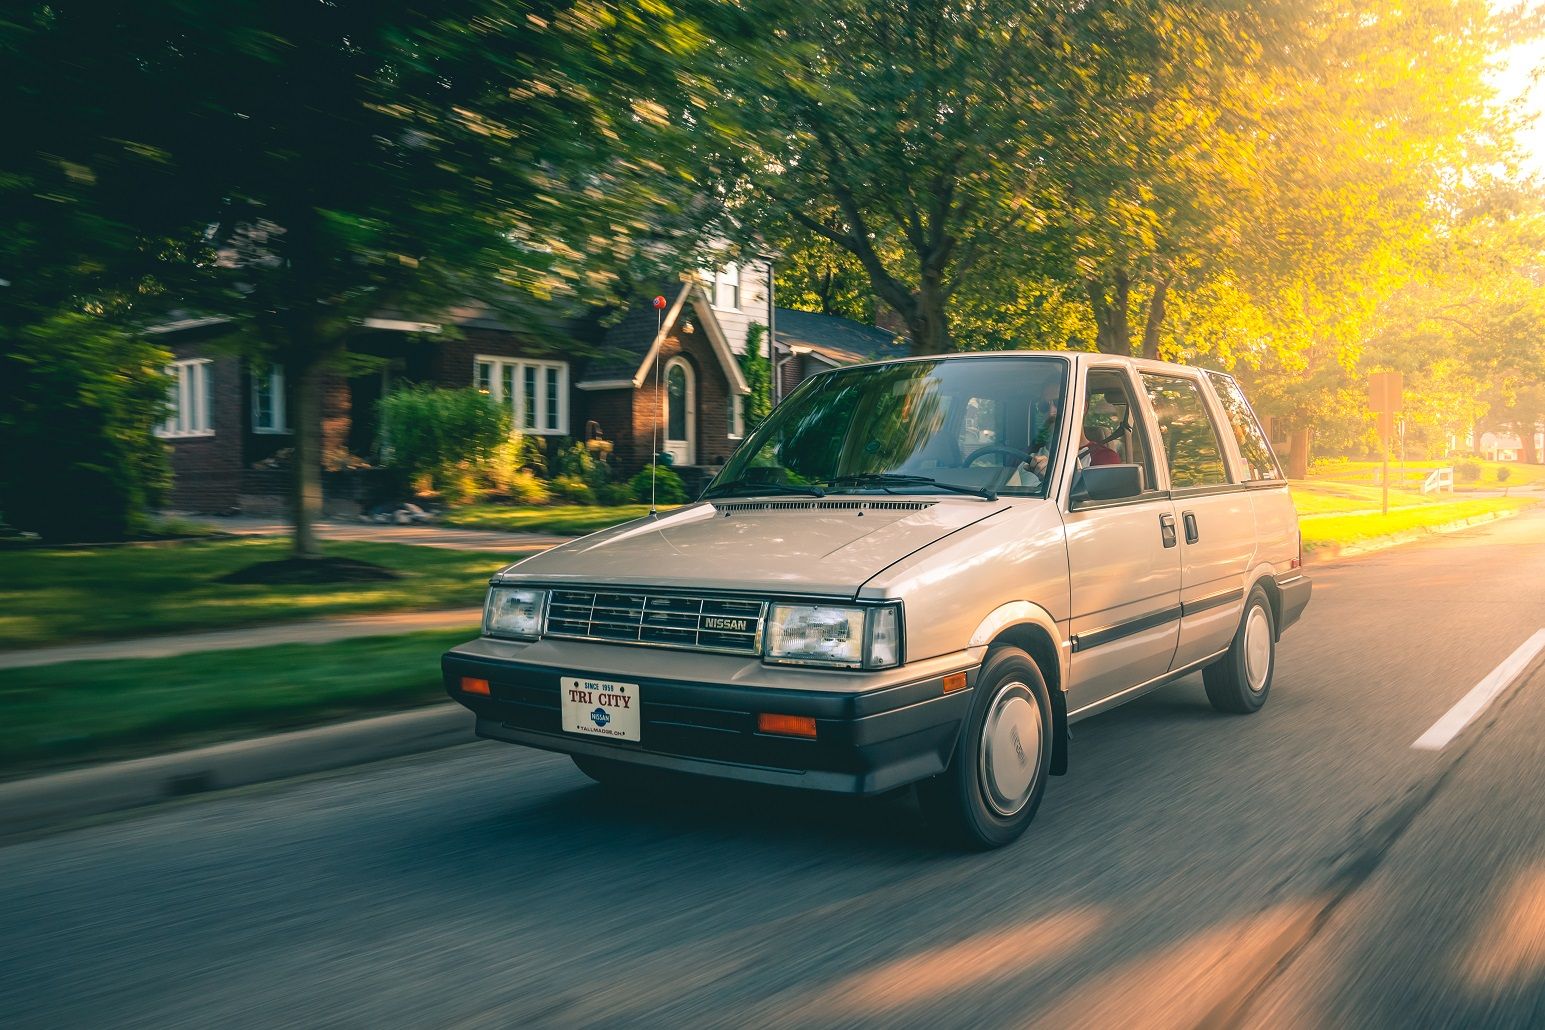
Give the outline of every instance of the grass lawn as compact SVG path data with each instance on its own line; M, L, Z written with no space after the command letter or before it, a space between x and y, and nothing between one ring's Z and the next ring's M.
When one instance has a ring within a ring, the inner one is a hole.
M1377 538L1428 529L1480 515L1517 510L1535 503L1531 499L1509 498L1491 498L1451 501L1396 509L1392 507L1390 514L1334 515L1301 519L1300 526L1305 551L1332 545L1343 547L1364 543Z
M1467 483L1456 480L1456 492L1479 490L1495 491L1504 488L1545 485L1545 465L1532 465L1515 462L1497 462L1472 459L1481 467L1479 480ZM1350 461L1332 465L1321 470L1310 472L1310 480L1338 481L1371 485L1382 466L1378 461ZM1459 459L1442 460L1405 461L1406 482L1415 489L1420 487L1422 477L1435 468L1455 465ZM1400 475L1401 464L1392 459L1390 467L1392 477ZM1508 476L1505 481L1499 480L1498 473L1506 469ZM1398 480L1392 478L1392 487Z
M1322 480L1294 480L1290 486L1295 506L1300 516L1318 516L1380 509L1382 501L1382 487ZM1446 502L1449 498L1396 489L1392 486L1388 497L1391 509L1419 506Z
M135 757L321 723L340 718L384 713L443 699L438 660L443 651L478 634L474 624L463 631L438 631L356 639L321 645L286 645L134 661L84 662L0 672L0 777L57 765Z
M492 505L486 504L453 509L441 516L441 523L447 526L562 535L581 535L593 532L644 516L649 510L647 505L630 505L610 507L574 505L545 507ZM670 510L676 506L661 505L660 511Z
M240 585L215 582L218 577L254 563L285 557L288 541L252 538L182 542L157 546L66 549L21 549L0 551L0 649L47 645L68 641L206 629L376 611L448 608L481 605L489 575L520 556L409 545L331 542L324 545L325 553L375 563L399 572L400 580L312 585Z

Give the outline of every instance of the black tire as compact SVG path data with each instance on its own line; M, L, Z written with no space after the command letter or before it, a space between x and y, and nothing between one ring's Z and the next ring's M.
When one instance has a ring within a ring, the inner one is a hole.
M975 850L1004 846L1020 837L1033 819L1044 794L1052 752L1053 716L1049 694L1043 676L1032 658L1020 648L1002 647L990 650L974 688L971 708L963 723L950 766L944 773L918 784L918 801L930 823L949 841ZM1023 730L1038 727L1034 755L1028 755ZM1020 776L1031 776L1023 790L1018 787Z
M1273 610L1264 588L1257 584L1247 597L1240 623L1229 649L1220 659L1202 671L1207 697L1216 711L1231 714L1250 714L1259 710L1267 701L1275 669L1276 625Z

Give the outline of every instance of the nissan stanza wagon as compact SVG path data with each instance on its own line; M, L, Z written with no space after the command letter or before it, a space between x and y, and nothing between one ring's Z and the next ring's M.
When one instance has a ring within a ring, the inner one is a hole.
M1295 508L1267 438L1235 380L1217 371L1083 353L1016 352L907 359L827 371L806 381L741 446L695 504L582 538L511 565L491 579L482 635L443 656L446 691L475 714L479 736L565 753L594 780L614 783L660 770L826 791L872 795L915 784L923 811L954 838L978 847L1013 841L1035 815L1049 776L1069 769L1069 725L1198 670L1216 710L1244 715L1262 708L1272 688L1277 640L1309 603Z

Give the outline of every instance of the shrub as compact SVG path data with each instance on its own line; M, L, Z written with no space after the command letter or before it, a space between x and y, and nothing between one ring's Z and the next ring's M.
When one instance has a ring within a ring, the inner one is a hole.
M559 476L550 481L549 485L554 496L571 503L589 505L596 503L596 496L590 485L584 480L576 476Z
M1496 477L1498 482L1507 482L1511 474L1511 470L1505 466L1497 469Z
M604 459L583 443L574 442L558 451L554 465L556 476L581 480L593 489L600 487L610 480L610 470Z
M658 469L658 481L655 485L655 500L659 503L679 504L686 503L688 499L684 485L679 475L667 467L650 465L640 470L628 483L634 498L639 503L649 503L651 499L651 471Z
M1455 478L1457 482L1472 483L1479 481L1481 474L1481 467L1477 462L1469 460L1461 460L1455 463Z
M605 483L595 491L598 503L607 506L620 506L634 503L633 491L629 485L618 483Z
M120 540L144 526L148 508L159 501L171 480L166 445L154 436L154 429L165 420L168 381L161 371L171 356L144 338L82 313L65 313L17 327L0 327L0 518L17 529L32 531L48 542Z
M548 484L527 469L520 469L503 485L503 491L511 503L523 505L544 505L550 503L552 496Z
M433 487L452 500L470 499L496 478L513 476L516 457L511 451L509 411L490 397L472 388L456 389L410 387L394 392L380 401L380 420L390 447L390 463L415 478L427 476Z

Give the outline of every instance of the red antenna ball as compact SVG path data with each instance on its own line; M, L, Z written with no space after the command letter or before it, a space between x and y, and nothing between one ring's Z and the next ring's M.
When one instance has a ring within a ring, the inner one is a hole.
M666 307L666 298L663 296L657 296L653 298L652 304L655 309L662 309Z

